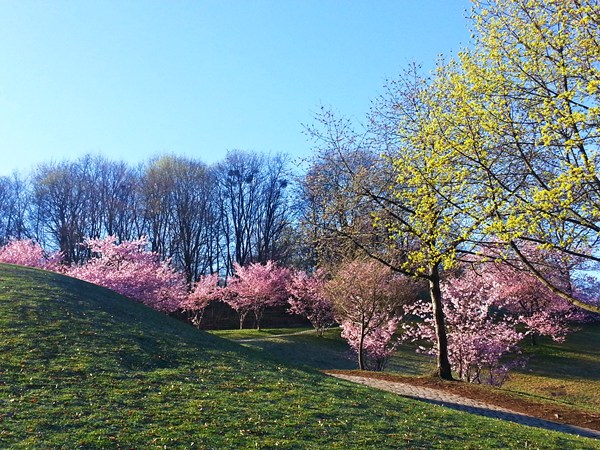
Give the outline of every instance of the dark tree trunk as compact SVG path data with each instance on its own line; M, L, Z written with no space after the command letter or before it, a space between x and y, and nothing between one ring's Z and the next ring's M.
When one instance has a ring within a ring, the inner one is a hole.
M361 324L360 338L358 350L358 366L359 370L365 370L364 357L364 353L363 349L364 343L364 326L365 325Z
M446 332L445 321L442 304L442 299L440 287L440 281L439 268L436 264L430 271L429 284L429 290L433 313L436 337L437 353L437 366L436 375L445 380L453 380L448 354L448 344Z
M530 337L530 342L532 346L536 346L538 342L537 337L537 333L535 332L531 332Z

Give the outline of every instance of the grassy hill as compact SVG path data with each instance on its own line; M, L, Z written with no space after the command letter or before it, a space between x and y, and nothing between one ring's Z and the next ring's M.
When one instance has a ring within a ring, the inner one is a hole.
M202 332L99 287L52 273L0 264L0 448L282 448L286 449L455 448L600 448L600 442L461 413L342 382L312 370L285 366L259 352Z

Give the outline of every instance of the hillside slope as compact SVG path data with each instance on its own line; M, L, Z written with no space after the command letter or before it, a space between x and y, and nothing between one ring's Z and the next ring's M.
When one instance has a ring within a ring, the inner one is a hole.
M102 288L56 274L8 265L0 265L0 448L351 448L600 448L599 442L464 414L346 383L315 372L284 366L253 351L197 330Z

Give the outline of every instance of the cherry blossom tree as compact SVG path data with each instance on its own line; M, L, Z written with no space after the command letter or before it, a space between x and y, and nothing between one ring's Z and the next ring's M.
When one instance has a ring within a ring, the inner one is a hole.
M310 275L303 271L298 271L294 273L289 282L288 289L290 296L288 299L290 313L300 315L307 318L315 329L318 335L322 336L325 329L333 325L335 322L332 303L326 296L324 291L326 280L324 271L320 269Z
M0 248L0 261L6 263L32 267L36 267L40 268L44 266L46 261L42 247L34 241L29 239L22 240L12 240L7 244Z
M569 331L572 322L585 318L588 314L552 291L516 259L510 259L505 255L497 259L491 246L470 262L459 267L453 275L446 278L442 286L448 329L448 345L450 362L460 378L467 381L500 384L504 381L511 366L523 362L518 357L511 360L509 356L519 354L519 343L528 335L534 344L538 335L545 335L558 342L562 342ZM572 270L577 267L576 261L566 260L562 255L530 245L523 248L528 260L534 262L545 277L572 295L581 295L572 281ZM424 321L413 324L413 328L403 336L407 339L424 339L434 341L432 314L427 304L419 302L407 309L408 313L421 317ZM582 301L591 302L588 297Z
M179 309L187 294L185 279L182 274L175 271L169 266L168 262L161 261L158 255L146 250L148 242L145 237L137 240L125 241L117 244L117 237L109 236L103 239L89 239L83 244L88 247L94 256L84 264L74 266L68 271L68 275L108 288L160 311L171 312Z
M512 315L514 319L526 326L526 333L530 338L532 344L536 344L538 336L542 335L551 337L555 342L563 342L570 329L570 324L583 314L582 310L550 290L537 278L531 274L506 265L491 263L484 273L481 282L490 284L494 288L490 293L490 297L495 304Z
M289 269L277 266L275 262L269 260L264 265L256 263L243 267L234 262L235 276L229 280L223 300L239 313L240 321L240 329L242 329L245 318L249 312L254 312L256 327L260 331L260 324L265 308L283 304L288 297L287 288L290 273Z
M519 343L525 335L517 331L517 321L499 314L492 295L493 285L486 283L482 277L473 271L468 271L460 276L448 278L442 286L448 335L448 349L450 362L459 378L469 382L499 385L503 383L510 369L523 361L519 358L507 359L508 355L519 353ZM405 325L403 340L435 342L435 331L431 305L427 302L419 301L405 308L406 314L423 319ZM420 347L421 351L434 355L437 347L430 349Z
M504 253L501 258L497 258L497 248L490 246L482 251L482 255L475 258L469 270L477 272L481 276L467 276L463 278L474 284L486 284L493 287L489 292L493 302L525 327L526 334L530 337L532 344L536 343L538 335L548 336L557 342L562 342L570 330L572 323L583 319L588 313L548 287L539 277L534 275L522 261L514 255ZM585 265L583 259L567 256L555 250L544 249L534 243L524 242L519 251L529 263L535 265L537 271L554 286L585 303L593 304L593 300L589 295L592 291L582 291L578 278L575 274Z
M401 307L407 300L414 300L418 292L418 285L414 279L395 274L387 267L375 261L354 260L341 265L334 277L324 285L326 297L333 303L335 318L342 326L342 335L357 354L359 369L382 370L386 361L393 351L395 344L393 337L399 323Z
M225 294L224 288L219 285L219 277L217 273L209 275L201 276L194 285L193 289L187 297L183 301L181 305L182 309L190 314L191 321L194 325L199 326L203 317L204 311L209 304L214 301L223 299Z
M342 321L342 331L341 336L346 340L357 355L361 353L361 344L362 346L362 362L363 368L361 369L359 361L359 369L366 370L382 371L396 347L397 341L393 339L396 332L400 321L399 317L391 317L384 313L380 314L374 313L371 319L371 323L375 325L366 333L364 333L365 327L361 327L358 323L347 320Z
M55 252L48 255L38 243L30 239L24 239L20 240L12 240L0 248L0 262L32 267L42 268L48 270L59 271L62 257L60 252Z

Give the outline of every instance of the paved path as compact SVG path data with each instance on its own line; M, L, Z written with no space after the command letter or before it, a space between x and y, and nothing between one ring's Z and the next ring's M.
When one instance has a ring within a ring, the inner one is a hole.
M600 439L600 432L590 429L558 423L530 416L493 405L474 400L439 390L402 383L351 375L330 373L331 376L362 384L415 399L454 409L484 416L513 422L530 426L593 438Z

